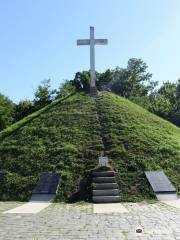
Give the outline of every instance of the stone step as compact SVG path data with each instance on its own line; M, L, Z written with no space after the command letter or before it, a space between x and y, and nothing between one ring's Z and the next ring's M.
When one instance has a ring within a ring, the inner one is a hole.
M93 177L114 177L115 176L115 172L113 171L95 171L92 173Z
M119 194L119 190L117 189L106 189L104 190L93 190L93 196L118 196Z
M93 202L98 203L111 203L120 202L120 196L93 196Z
M93 177L93 182L96 183L115 183L116 182L115 177Z
M116 183L97 183L93 184L93 189L96 190L112 189L118 189L118 184Z

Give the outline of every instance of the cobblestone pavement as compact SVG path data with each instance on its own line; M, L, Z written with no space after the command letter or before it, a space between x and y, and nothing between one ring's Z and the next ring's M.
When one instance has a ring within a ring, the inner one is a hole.
M129 211L128 213L100 214L93 214L93 209L92 204L53 204L39 213L37 214L2 214L2 212L20 205L20 203L10 202L0 202L0 239L6 240L13 239L13 240L20 239L27 240L25 239L38 240L46 239L73 240L77 239L84 240L82 239L95 240L97 239L102 240L136 240L140 239L145 240L180 240L180 210L174 208L161 203L148 204L146 203L122 203ZM141 233L136 233L136 228L142 228L143 232Z

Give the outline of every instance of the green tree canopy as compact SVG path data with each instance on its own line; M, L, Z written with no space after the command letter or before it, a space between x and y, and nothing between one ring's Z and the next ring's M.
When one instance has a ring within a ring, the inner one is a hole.
M108 69L104 73L100 73L96 72L96 83L98 90L102 90L107 89L117 94L128 98L138 96L145 96L154 90L154 89L157 84L157 82L151 80L152 74L147 71L147 64L140 59L132 58L129 60L126 68L122 68L118 67L112 70ZM77 72L73 81L73 83L77 91L82 91L89 92L90 86L90 75L88 71L81 72Z
M23 118L32 113L35 111L35 107L32 101L28 100L22 100L19 102L20 103L16 105L15 112L15 120L18 121Z
M66 80L63 84L61 84L57 92L57 94L56 98L59 98L64 97L74 92L75 90L75 88L73 84L73 82L71 79L70 81Z
M73 84L76 90L76 91L80 91L89 92L90 90L90 75L88 71L83 71L81 72L77 72L73 81Z
M54 99L54 95L56 92L56 90L51 90L50 79L42 81L40 85L38 87L35 93L35 97L34 102L36 107L39 108L43 107L48 104Z
M145 96L154 90L154 89L157 84L157 82L151 80L152 76L152 74L146 71L148 67L147 64L140 59L133 58L129 59L129 60L126 68L121 68L117 67L113 72L112 81L110 86L112 91L119 95L129 98L137 96Z
M12 124L14 120L14 116L15 104L8 98L2 94L0 94L0 130L1 130L5 128L11 124Z

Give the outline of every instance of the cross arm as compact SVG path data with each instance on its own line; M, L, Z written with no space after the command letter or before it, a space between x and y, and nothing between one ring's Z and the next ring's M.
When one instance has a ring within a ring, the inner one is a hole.
M88 39L84 39L80 40L77 40L77 45L90 45L90 40Z
M96 39L94 40L96 45L107 45L108 43L108 39Z
M94 39L94 44L97 45L107 45L108 43L108 39ZM77 40L77 45L90 45L90 39L79 39L81 40Z

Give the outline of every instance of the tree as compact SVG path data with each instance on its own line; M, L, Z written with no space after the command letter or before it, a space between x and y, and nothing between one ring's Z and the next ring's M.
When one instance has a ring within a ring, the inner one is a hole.
M163 95L157 94L155 95L150 97L149 99L149 103L148 110L159 116L168 120L170 120L170 116L173 111L173 106L168 98L167 98Z
M71 79L70 81L66 80L59 88L58 92L57 90L57 94L56 98L66 97L68 95L74 92L75 90L73 83L73 82Z
M176 87L176 91L177 105L177 110L180 111L180 79L178 79Z
M98 90L110 90L117 94L128 98L138 96L146 96L153 91L157 84L157 82L151 80L152 74L147 71L147 65L140 59L132 58L128 60L127 68L123 68L117 67L113 70L108 69L104 73L100 73L96 72L96 83ZM88 71L81 72L77 72L73 81L74 86L76 91L80 91L89 92L90 90L90 75Z
M179 81L176 83L172 83L168 81L166 82L164 82L157 92L157 93L154 99L150 99L151 101L152 107L151 111L156 114L170 121L178 126L180 125L179 102L180 104L178 93L179 95L179 87L180 81ZM158 105L157 103L158 100Z
M34 103L37 109L41 108L50 103L51 103L54 98L55 93L56 95L56 90L51 90L50 79L46 80L45 80L41 82L41 85L39 85L35 93L35 96Z
M110 90L111 83L113 75L113 72L109 69L107 70L103 73L96 73L96 83L98 90Z
M172 113L171 120L171 122L178 126L179 128L180 126L180 109L176 110L178 111Z
M14 119L14 115L15 105L10 99L6 97L2 94L0 94L0 130L2 130L8 126L13 123Z
M33 103L34 102L32 102L29 100L23 100L19 102L20 103L16 105L15 112L15 120L18 121L23 118L27 116L35 111L35 107Z
M142 61L141 59L131 58L129 60L126 68L122 68L116 67L112 74L111 90L117 94L127 98L130 98L140 96L146 96L154 90L157 85L157 82L151 80L152 76L152 74L148 72L147 71L147 64Z
M77 72L73 81L73 86L74 86L76 91L80 91L89 92L90 90L90 73L88 71L84 71L82 72Z
M158 91L158 95L159 94L163 96L170 101L171 104L174 105L175 109L176 108L177 102L177 84L175 83L170 83L168 80L166 83L165 81Z

